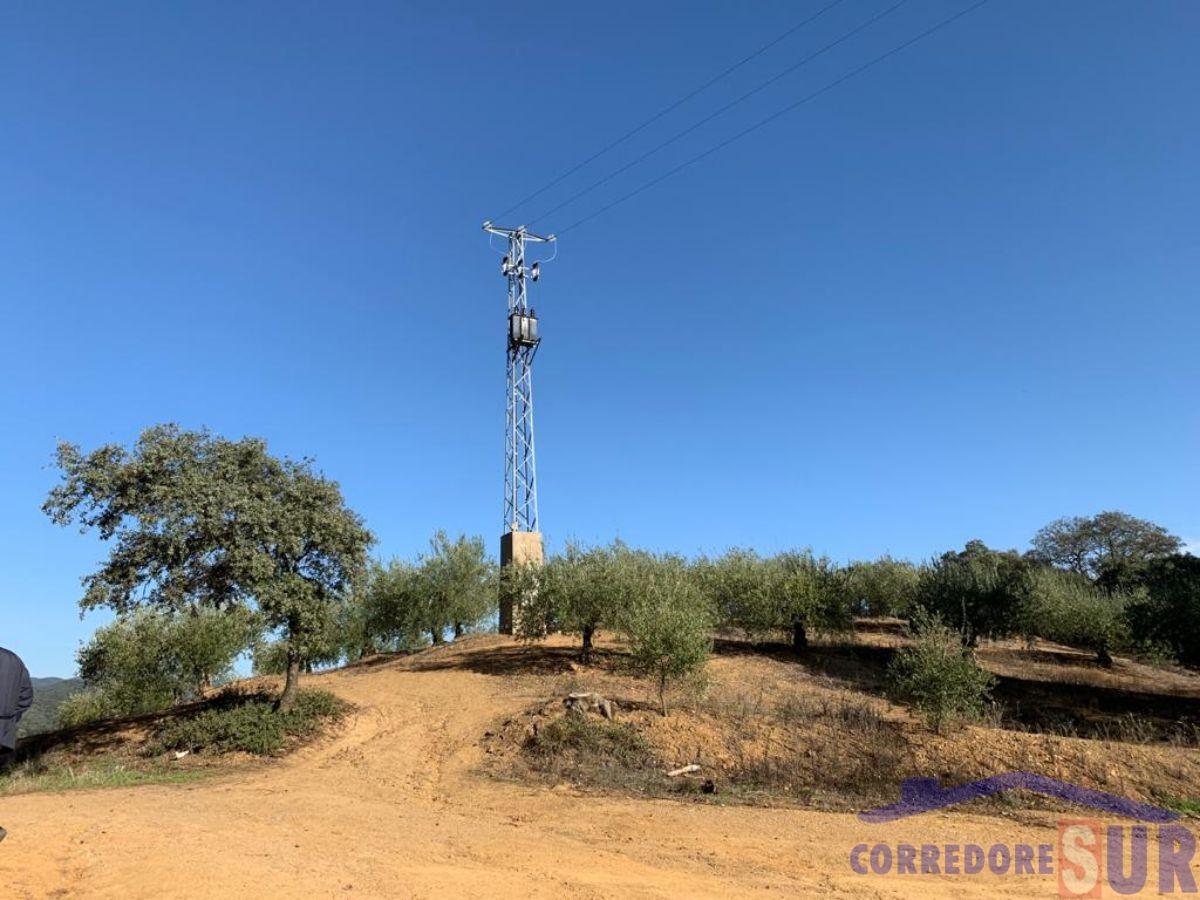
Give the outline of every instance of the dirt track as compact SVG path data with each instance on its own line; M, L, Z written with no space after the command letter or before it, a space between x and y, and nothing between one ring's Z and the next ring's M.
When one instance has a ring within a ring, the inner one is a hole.
M486 652L488 640L461 649L447 648L377 668L340 671L313 679L361 707L338 736L263 768L197 784L0 798L0 820L11 834L0 846L0 885L4 896L159 897L636 897L843 896L847 897L1056 896L1053 876L866 877L850 871L849 852L857 843L1054 843L1053 817L1030 814L1023 825L993 817L933 814L890 825L863 825L853 815L590 796L501 783L473 774L480 760L479 738L495 719L529 704L508 679L461 666L467 654Z

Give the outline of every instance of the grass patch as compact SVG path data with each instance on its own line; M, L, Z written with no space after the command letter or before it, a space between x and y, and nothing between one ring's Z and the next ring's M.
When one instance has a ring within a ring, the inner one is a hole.
M286 712L277 711L271 698L265 695L230 695L230 700L186 717L168 722L157 731L148 745L148 752L155 754L173 750L218 753L243 752L259 755L279 755L292 743L312 737L328 724L341 720L351 706L328 691L306 690L300 692L292 709Z
M599 764L644 765L651 760L650 748L639 732L630 724L590 719L580 714L568 714L541 727L527 739L524 749L533 759L545 762L567 760L579 764Z
M1180 815L1191 818L1200 818L1200 798L1168 798L1159 801L1161 805L1180 814Z
M646 793L657 776L650 746L636 728L630 724L593 719L581 714L570 713L535 728L522 745L522 753L529 770L544 779L552 781L568 781L576 785L620 789L634 793Z
M0 776L0 797L37 792L57 792L81 789L115 788L149 784L173 784L194 781L207 776L208 771L155 765L147 767L133 767L115 761L79 765L31 762L21 764Z

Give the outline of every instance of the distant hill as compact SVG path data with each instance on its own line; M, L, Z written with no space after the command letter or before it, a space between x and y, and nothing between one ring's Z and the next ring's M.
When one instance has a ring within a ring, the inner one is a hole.
M83 688L83 680L76 678L68 678L46 677L48 678L32 678L34 693L34 702L30 710L23 716L19 725L18 733L21 737L53 729L57 724L58 707L67 696Z

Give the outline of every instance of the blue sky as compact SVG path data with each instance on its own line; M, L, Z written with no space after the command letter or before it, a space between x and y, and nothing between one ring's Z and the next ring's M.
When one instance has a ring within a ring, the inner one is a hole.
M535 367L542 523L552 547L573 536L683 551L807 546L843 559L891 553L920 559L975 538L1019 548L1050 518L1116 508L1156 520L1189 540L1200 539L1198 476L1200 117L1200 6L1187 2L995 0L945 30L565 236L534 295L545 339ZM104 616L78 617L79 579L104 553L96 538L53 526L41 513L55 441L130 442L145 425L166 421L267 438L277 453L314 456L377 533L381 555L413 555L437 526L498 539L501 515L504 284L479 224L818 9L826 0L602 4L203 3L9 4L0 16L0 305L0 418L0 642L22 654L36 675L70 673L75 649ZM880 22L542 223L553 232L966 6L969 0L911 0ZM894 0L848 0L505 221L525 222L885 8Z

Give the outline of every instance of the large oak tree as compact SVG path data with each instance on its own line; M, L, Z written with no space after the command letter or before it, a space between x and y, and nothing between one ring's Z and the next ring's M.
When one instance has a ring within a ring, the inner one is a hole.
M360 517L346 507L338 485L314 471L310 460L295 461L270 455L264 441L252 437L231 441L204 431L186 431L173 424L148 428L131 448L108 444L86 454L73 444L61 443L56 454L63 481L49 493L43 509L57 524L79 523L81 530L95 528L103 541L113 541L112 553L96 572L85 577L81 608L110 607L120 613L142 605L176 610L198 605L224 608L240 605L257 607L267 627L282 631L287 648L287 675L279 706L286 710L294 700L302 665L321 639L325 624L365 569L366 552L373 539Z

